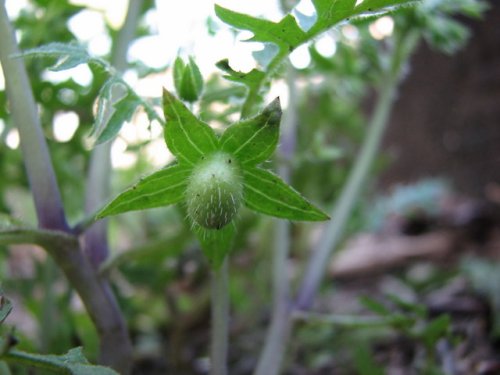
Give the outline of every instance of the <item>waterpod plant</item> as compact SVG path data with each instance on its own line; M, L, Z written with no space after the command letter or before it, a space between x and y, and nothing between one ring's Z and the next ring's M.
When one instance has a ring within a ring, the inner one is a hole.
M323 221L330 217L313 205L279 177L268 170L261 168L260 164L269 159L275 150L279 139L279 129L282 111L279 98L274 99L259 115L232 124L220 136L206 123L197 118L180 100L167 90L163 91L163 106L166 122L164 128L164 136L167 147L177 159L174 163L144 178L114 199L97 214L97 219L130 211L171 205L178 203L184 203L194 232L197 236L205 254L214 267L218 267L230 249L235 233L235 221L239 208L243 205L257 212L289 220L314 221Z

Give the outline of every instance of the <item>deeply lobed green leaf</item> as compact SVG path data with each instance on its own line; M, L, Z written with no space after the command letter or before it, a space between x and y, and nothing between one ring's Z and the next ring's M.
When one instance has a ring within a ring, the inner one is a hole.
M323 212L314 206L301 195L277 176L269 171L258 168L247 167L243 169L244 203L246 206L254 210L268 215L291 220L310 221L320 221L329 219L328 215Z
M243 165L255 165L268 159L274 152L279 139L279 127L282 113L279 98L277 98L265 108L262 113L250 119L236 123L226 129L221 137L220 142L222 150L237 157L238 161Z
M179 164L175 164L164 169L158 171L146 177L130 188L119 195L99 212L96 216L99 218L131 211L165 206L177 203L183 200L189 176L191 172L191 167Z
M376 12L384 10L393 10L394 8L415 3L416 3L420 0L365 0L354 8L357 14L367 12Z
M265 73L257 69L253 69L247 73L236 71L230 67L229 62L226 58L216 63L217 67L228 74L223 77L229 80L243 84L251 89L256 89L260 86L262 81L265 77Z
M114 111L105 123L102 130L98 136L96 143L101 144L111 140L116 136L126 121L130 121L137 109L141 105L141 101L131 92L128 89L125 95L113 104Z
M164 135L166 143L169 149L178 159L181 164L187 163L192 166L199 162L204 156L217 150L219 142L212 128L207 124L198 119L184 104L168 91L164 89L163 98L164 111L166 120Z
M55 43L51 43L24 51L18 56L23 57L34 57L55 58L56 62L51 66L50 70L55 71L60 71L72 68L78 66L78 65L92 62L101 65L108 65L104 61L91 56L85 47L77 44Z
M306 40L306 33L301 29L292 15L288 14L278 23L250 16L246 14L235 12L215 4L215 11L217 16L223 21L236 28L251 31L255 35L248 41L267 42L275 43L281 50L292 50Z

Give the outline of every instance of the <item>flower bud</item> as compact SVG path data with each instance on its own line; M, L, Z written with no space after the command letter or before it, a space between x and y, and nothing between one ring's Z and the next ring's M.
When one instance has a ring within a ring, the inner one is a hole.
M200 96L203 89L203 79L199 69L194 60L190 56L187 64L179 57L177 57L174 63L174 75L173 73L175 87L178 94L181 99L190 102L195 102Z

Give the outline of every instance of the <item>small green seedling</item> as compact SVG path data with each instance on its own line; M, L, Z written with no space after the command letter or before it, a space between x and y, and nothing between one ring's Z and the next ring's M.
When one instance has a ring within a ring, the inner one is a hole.
M143 179L117 197L97 214L99 218L131 211L182 203L186 206L189 219L207 257L215 267L219 266L230 249L235 232L235 222L240 206L244 205L257 212L289 220L319 221L329 219L327 215L308 201L276 175L258 165L269 159L276 149L279 137L279 128L282 112L278 97L259 114L252 118L240 121L228 127L219 138L210 126L200 120L178 99L168 91L164 90L163 103L166 122L164 134L167 147L177 158L176 162Z

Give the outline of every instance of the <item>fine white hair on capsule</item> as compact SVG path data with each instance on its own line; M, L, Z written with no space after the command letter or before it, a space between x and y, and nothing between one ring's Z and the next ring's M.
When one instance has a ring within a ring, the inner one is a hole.
M228 154L222 153L217 153L203 159L200 165L195 168L189 180L188 186L186 190L186 199L188 215L192 221L208 229L219 229L232 222L240 207L243 190L241 179L241 174L237 163L232 163L231 158Z

